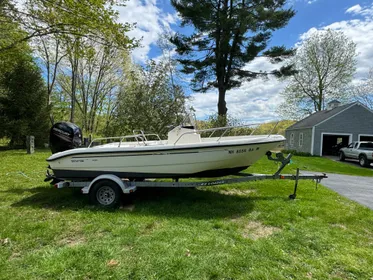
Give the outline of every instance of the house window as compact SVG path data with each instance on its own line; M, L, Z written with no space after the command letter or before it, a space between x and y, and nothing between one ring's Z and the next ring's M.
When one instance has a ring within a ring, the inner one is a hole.
M290 138L290 146L293 146L294 144L294 133L291 133Z
M303 133L300 133L299 136L299 147L302 147L303 145Z

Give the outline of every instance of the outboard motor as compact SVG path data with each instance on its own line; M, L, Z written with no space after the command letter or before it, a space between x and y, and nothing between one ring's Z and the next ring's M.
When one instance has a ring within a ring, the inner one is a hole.
M63 151L80 147L82 144L82 132L80 128L76 125L72 123L68 122L58 122L51 127L50 134L50 146L52 153L62 152Z

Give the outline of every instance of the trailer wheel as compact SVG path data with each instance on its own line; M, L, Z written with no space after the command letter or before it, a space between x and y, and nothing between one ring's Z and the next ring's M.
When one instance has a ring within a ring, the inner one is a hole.
M100 180L93 185L92 188L89 193L91 201L95 204L99 205L106 208L112 208L118 206L121 196L121 192L120 188L117 183L114 182L110 180Z
M368 167L369 165L369 161L368 161L366 156L364 155L360 155L359 158L359 162L360 166L364 167Z

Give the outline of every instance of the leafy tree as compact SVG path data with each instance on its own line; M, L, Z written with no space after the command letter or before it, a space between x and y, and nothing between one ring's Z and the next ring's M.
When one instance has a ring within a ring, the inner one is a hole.
M185 109L185 97L182 89L178 86L172 83L169 72L169 65L162 61L158 63L151 61L144 67L135 67L127 74L125 83L121 89L118 98L118 105L115 116L115 126L111 128L118 134L132 134L132 130L139 129L149 132L157 133L162 136L166 135L168 131L167 126L172 125L177 125L182 122ZM108 130L107 134L114 132Z
M348 98L348 92L346 88L351 81L356 68L356 44L341 32L330 30L315 32L310 38L305 41L297 51L293 61L296 68L297 72L291 79L289 84L282 93L285 101L280 107L279 113L286 118L298 119L317 111L323 110L327 100L336 99L343 101Z
M26 33L21 30L18 23L13 21L11 18L0 9L0 49L4 48L8 45L13 41L19 39L26 34ZM0 75L11 69L18 63L19 59L28 59L31 51L30 47L27 43L23 42L11 49L6 50L0 53ZM0 1L0 8L2 4L1 0Z
M118 13L114 8L115 5L124 5L125 1L97 0L82 0L78 1L58 0L30 0L22 1L22 9L17 8L16 1L6 0L0 1L0 14L8 16L0 18L2 24L10 21L18 23L23 30L18 36L12 36L8 43L0 47L0 52L12 48L21 42L28 41L33 38L42 37L49 35L68 36L73 36L83 38L87 38L101 44L112 44L127 49L137 45L137 41L130 39L125 35L132 27L132 25L119 23L116 21L118 17Z
M223 117L227 112L225 97L226 91L232 88L240 86L244 80L250 80L270 74L280 77L280 76L292 74L292 65L284 66L279 69L268 72L264 72L257 69L251 70L244 66L259 56L268 57L271 62L281 62L286 57L292 55L293 51L285 48L285 46L268 48L268 43L272 35L272 32L285 26L295 13L292 9L284 9L286 0L172 0L171 2L182 18L181 26L191 25L195 27L192 35L176 34L170 41L176 45L178 54L182 56L179 61L183 66L183 72L187 74L193 74L192 86L195 91L206 91L212 88L218 88L219 95L218 100L218 114Z
M6 137L10 139L10 146L25 145L26 135L31 135L35 136L36 145L41 145L47 141L48 137L49 122L48 121L49 110L45 102L47 93L43 79L37 67L30 56L28 59L19 59L14 67L6 71L1 75L0 86L0 137Z
M353 87L352 88L352 98L360 102L369 108L373 110L373 68L371 68L368 75L366 79Z
M22 42L14 47L0 53L0 138L5 137L10 140L10 146L24 144L26 140L26 135L35 135L36 144L42 144L46 139L49 126L48 121L48 109L45 102L46 94L43 80L33 59L31 49L26 42ZM24 35L17 22L12 21L8 16L0 11L0 48L19 38Z
M61 71L57 79L58 85L68 101L74 99L80 119L77 122L85 132L91 134L97 132L97 127L98 115L110 114L121 84L122 74L127 63L128 59L128 52L95 44L90 46L86 46L85 50L80 53L78 57L74 59L74 56L70 56L69 61L74 63L69 65L74 67L66 67L65 71ZM71 94L71 87L73 78L76 79L75 94Z

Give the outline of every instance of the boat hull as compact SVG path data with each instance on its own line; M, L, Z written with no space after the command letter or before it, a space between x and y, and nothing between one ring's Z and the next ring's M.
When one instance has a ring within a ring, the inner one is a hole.
M268 151L278 146L283 141L268 141L263 143L237 143L229 145L176 147L174 146L169 147L165 146L160 148L144 147L140 149L134 149L118 148L109 150L92 148L88 149L78 149L70 154L65 154L62 156L56 156L48 161L54 173L55 177L63 179L91 179L103 174L113 174L123 178L174 178L197 177L215 177L224 176L237 173L252 165Z

